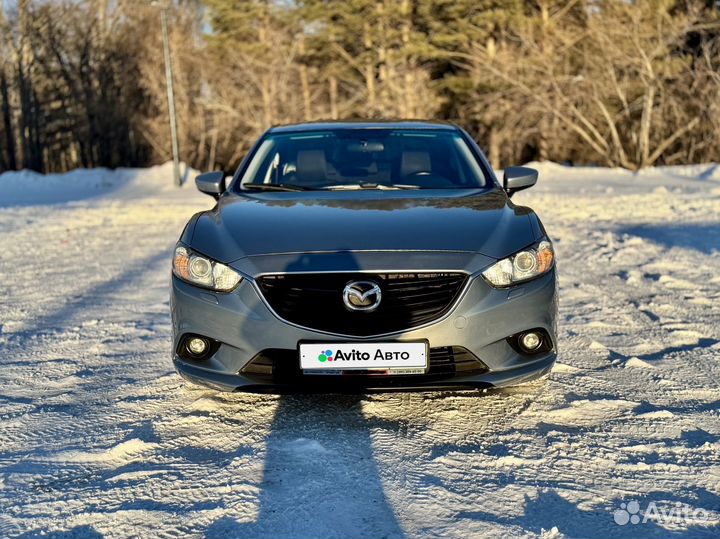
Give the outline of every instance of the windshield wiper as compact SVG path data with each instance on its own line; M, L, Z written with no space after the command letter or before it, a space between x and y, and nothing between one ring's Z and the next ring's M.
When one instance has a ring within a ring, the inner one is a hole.
M253 190L276 191L305 191L309 190L308 188L303 186L291 184L258 184L249 183L241 185L241 190Z
M395 184L389 185L367 182L361 182L363 183L351 184L343 184L324 186L323 189L332 190L359 190L366 189L389 190L421 189L416 185Z

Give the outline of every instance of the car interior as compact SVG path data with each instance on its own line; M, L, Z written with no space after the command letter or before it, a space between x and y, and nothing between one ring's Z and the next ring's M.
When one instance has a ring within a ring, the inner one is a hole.
M331 136L280 136L267 152L258 168L253 183L300 185L307 188L338 187L366 184L415 186L419 188L439 188L472 187L485 184L479 174L470 168L467 156L463 155L451 136L387 136L375 138L339 137Z

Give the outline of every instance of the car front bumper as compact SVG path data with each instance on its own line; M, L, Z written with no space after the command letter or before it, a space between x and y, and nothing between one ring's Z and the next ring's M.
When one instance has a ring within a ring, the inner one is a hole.
M403 332L365 338L341 336L303 328L282 320L270 309L253 281L245 278L233 292L222 294L198 288L172 277L171 305L172 309L174 365L179 374L191 382L226 391L280 392L301 390L335 392L405 389L458 389L500 387L521 384L549 373L556 358L557 287L555 269L540 278L505 289L493 289L478 275L473 275L461 296L447 315L428 325ZM420 375L372 375L302 375L296 351L300 341L333 342L390 342L427 340L431 351L452 347L464 349L482 362L483 369L470 372L443 372ZM530 355L521 353L509 344L508 337L531 329L542 329L550 339L548 350ZM208 359L196 360L178 355L181 341L188 334L200 335L219 342L219 347ZM276 358L270 374L247 373L248 364L266 351L274 351Z

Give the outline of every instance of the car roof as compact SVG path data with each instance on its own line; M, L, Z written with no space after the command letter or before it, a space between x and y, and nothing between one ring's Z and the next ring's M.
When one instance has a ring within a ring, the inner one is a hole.
M325 121L307 122L276 126L271 127L268 132L275 133L284 133L346 129L350 130L375 129L408 129L458 131L458 127L452 123L440 121L398 120L346 120L340 121L329 120Z

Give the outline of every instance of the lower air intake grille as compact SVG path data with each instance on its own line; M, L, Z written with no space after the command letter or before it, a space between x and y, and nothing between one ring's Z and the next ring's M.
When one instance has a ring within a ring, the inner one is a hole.
M291 379L301 376L297 351L284 349L268 349L259 353L241 370L240 374L260 379L280 381L284 379ZM449 347L431 347L429 355L429 368L427 374L421 376L461 376L486 372L488 368L484 363L468 350L462 347Z

